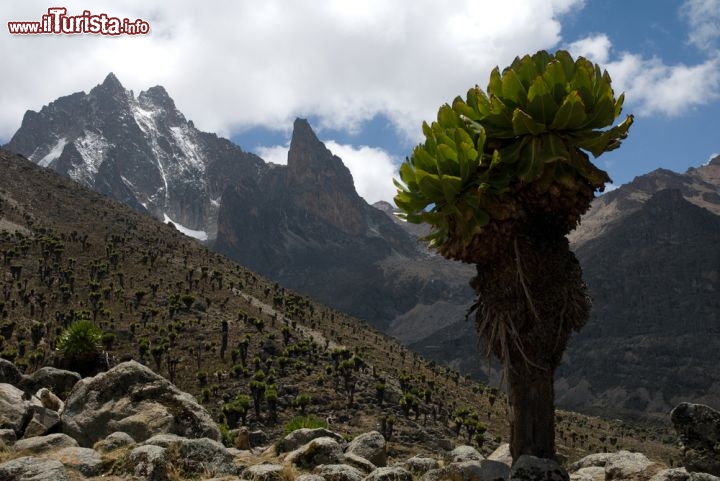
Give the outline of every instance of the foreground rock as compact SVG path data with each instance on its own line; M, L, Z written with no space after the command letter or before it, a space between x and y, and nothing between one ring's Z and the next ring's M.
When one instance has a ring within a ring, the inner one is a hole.
M671 413L671 419L681 441L681 451L683 463L687 471L706 473L716 476L720 476L720 413L707 406L700 404L680 403Z
M321 465L340 464L343 455L341 447L335 439L330 437L321 437L312 440L303 446L293 451L286 456L286 461L301 468L310 469Z
M293 451L306 444L314 439L322 437L329 437L334 439L339 442L343 441L343 438L339 435L331 431L324 428L317 428L313 429L309 428L302 428L291 432L278 443L279 452L286 452Z
M527 455L522 455L515 463L510 472L509 477L510 481L569 481L569 476L565 469L556 462L552 460L539 458Z
M386 445L386 441L382 434L376 431L366 433L362 434L353 439L346 449L346 453L351 453L359 456L369 461L374 465L379 467L383 467L387 465Z
M106 372L82 380L75 385L66 402L62 417L63 431L73 437L84 447L90 447L96 442L117 431L126 432L136 441L141 442L156 434L168 433L190 438L206 437L216 441L220 440L219 430L206 410L195 401L191 395L181 391L168 381L148 368L134 361L130 361L121 364Z
M0 464L0 480L25 481L69 481L62 463L56 460L46 459L34 457L20 457L4 463Z

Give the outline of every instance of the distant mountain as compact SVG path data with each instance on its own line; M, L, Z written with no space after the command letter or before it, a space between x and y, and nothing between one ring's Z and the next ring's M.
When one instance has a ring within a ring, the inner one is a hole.
M112 73L89 93L81 92L57 99L37 112L28 111L6 148L21 154L42 167L46 167L162 221L170 221L185 234L207 241L209 245L275 280L348 313L359 316L407 341L424 335L459 318L473 296L467 284L472 268L448 261L427 251L405 228L414 229L367 204L356 192L351 174L338 157L332 155L317 138L306 121L296 121L287 167L268 164L227 140L196 129L191 121L187 121L163 87L157 85L135 96Z
M631 182L618 189L607 193L595 199L589 212L583 216L581 226L569 235L570 242L577 247L611 229L616 222L636 211L657 192L664 189L677 189L687 201L720 215L720 155L711 160L707 165L697 168L692 168L683 174L664 169L659 169L636 178Z
M581 263L593 304L591 319L582 331L573 337L556 377L556 394L561 407L610 416L666 415L674 405L683 400L705 403L720 409L720 366L717 362L717 353L720 348L720 199L720 160L720 156L705 166L680 174L664 170L654 171L596 199L577 231L572 234L574 250ZM413 349L483 380L488 378L488 361L478 354L474 323L458 321L408 345ZM494 363L489 377L499 377Z
M9 362L36 379L40 366L62 365L56 345L59 336L74 319L89 318L108 335L103 336L104 363L116 364L127 358L143 363L192 395L217 421L236 426L222 406L239 395L251 397L259 384L266 394L249 411L243 424L264 434L258 445L281 437L288 422L298 416L297 397L308 397L304 412L320 419L333 418L332 430L350 436L380 428L391 441L392 457L403 459L419 454L436 454L467 442L469 430L455 431L456 408L466 407L481 416L488 429L480 450L486 456L507 438L506 404L502 396L412 352L366 324L291 291L235 263L173 229L6 150L0 149L0 304L1 355L6 373ZM619 440L613 447L645 452L655 460L679 459L676 448L667 442L668 430L627 428L619 422L593 419L567 412L558 417L557 429L564 434L557 450L570 462ZM150 385L133 392L133 401L141 405L160 392ZM412 409L400 401L411 398Z
M245 152L228 140L200 131L177 110L173 101L163 87L155 86L135 96L132 91L126 90L111 72L103 82L88 93L80 92L57 99L37 112L27 110L20 128L5 147L21 154L37 164L55 171L99 192L164 221L171 220L188 234L201 239L214 238L221 194L228 185L263 168L265 163L258 157Z
M377 327L395 334L406 332L431 333L437 321L437 308L445 314L439 322L446 324L460 317L463 307L471 301L472 293L468 285L470 268L430 254L410 235L383 212L367 204L356 192L351 174L338 157L333 155L316 136L307 121L298 118L295 123L286 166L271 165L256 178L246 177L224 192L219 214L216 250L287 286L353 315L363 318Z

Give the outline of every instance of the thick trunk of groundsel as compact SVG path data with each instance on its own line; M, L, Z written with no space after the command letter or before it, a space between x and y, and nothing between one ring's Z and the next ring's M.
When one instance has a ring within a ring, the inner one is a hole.
M478 295L476 319L478 334L491 353L504 362L510 405L511 451L514 461L524 454L545 458L554 458L554 372L559 364L571 333L580 329L589 317L590 304L579 263L569 248L566 238L561 236L533 237L527 236L514 238L500 254L477 266L478 274L470 283Z
M554 447L555 441L554 396L554 366L543 367L531 365L520 355L511 355L510 365L507 373L508 379L510 414L510 435L511 455L515 461L523 454L527 454L542 458L554 459L555 453Z

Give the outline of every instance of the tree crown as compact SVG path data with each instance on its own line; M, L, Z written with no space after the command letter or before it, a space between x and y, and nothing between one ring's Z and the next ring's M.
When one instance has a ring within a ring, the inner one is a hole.
M582 56L574 61L568 52L560 50L554 54L542 51L519 58L501 72L497 67L492 71L486 92L476 86L468 90L466 98L457 97L451 105L440 106L436 122L422 124L425 142L415 147L411 156L401 166L395 201L401 212L400 216L411 223L429 223L433 229L426 239L445 256L474 262L478 249L467 249L471 244L483 245L482 237L507 238L517 234L519 227L539 216L565 234L577 225L580 215L586 211L595 191L602 191L605 183L610 181L608 175L590 162L586 152L596 157L619 146L633 121L631 114L623 122L606 130L621 113L624 95L615 98L608 73Z

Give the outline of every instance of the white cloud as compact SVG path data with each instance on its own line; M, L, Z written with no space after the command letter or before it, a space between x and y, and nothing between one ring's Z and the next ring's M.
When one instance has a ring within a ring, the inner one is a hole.
M412 142L417 141L422 120L434 118L439 105L477 83L484 84L492 67L509 63L516 54L554 48L560 40L560 16L582 4L581 0L516 0L499 2L416 0L409 2L322 0L262 0L235 2L220 0L209 5L195 0L127 1L121 2L68 0L62 3L72 15L85 10L133 19L142 18L150 23L151 35L113 38L93 35L3 36L0 46L4 74L0 78L0 138L7 138L18 128L25 109L36 109L61 95L92 88L112 70L126 87L138 91L157 84L164 85L179 107L201 129L225 135L255 125L286 129L296 116L319 118L319 127L351 130L378 114L385 114ZM39 20L46 7L34 2L1 2L0 15L4 20Z
M645 58L640 55L625 51L618 53L613 52L611 40L604 34L599 34L578 40L568 45L568 49L574 56L583 55L598 63L610 73L613 83L613 88L617 95L622 92L626 94L625 110L641 115L648 116L658 114L669 116L676 116L720 98L720 56L716 56L696 65L675 64L670 66L657 57Z
M612 77L614 89L618 92L625 91L628 103L637 108L636 113L647 116L660 113L669 116L676 116L720 98L720 58L710 59L702 63L690 66L682 64L667 65L657 57L647 59L635 54L623 52L618 59L605 65Z
M596 63L603 64L608 62L611 45L610 39L604 34L599 34L594 36L590 36L576 41L569 44L567 48L575 57L579 56L583 56Z
M288 156L289 144L282 146L278 145L274 146L257 146L253 151L264 160L271 163L285 165L287 164Z
M681 15L688 20L690 28L688 39L690 43L703 50L711 51L717 49L720 38L720 0L688 0L681 6Z
M379 148L364 146L355 146L348 144L340 144L333 140L324 141L325 146L335 155L339 157L352 174L356 190L368 203L372 204L380 200L391 202L396 192L392 179L398 176L395 159L385 151ZM255 153L268 162L286 165L289 145L277 146L260 146L255 148Z
M325 142L328 149L340 158L352 173L356 189L361 197L371 204L380 200L384 200L392 203L392 199L397 192L392 181L393 177L397 177L397 169L391 156L382 149L365 146L356 147L351 145L337 143L333 140Z

